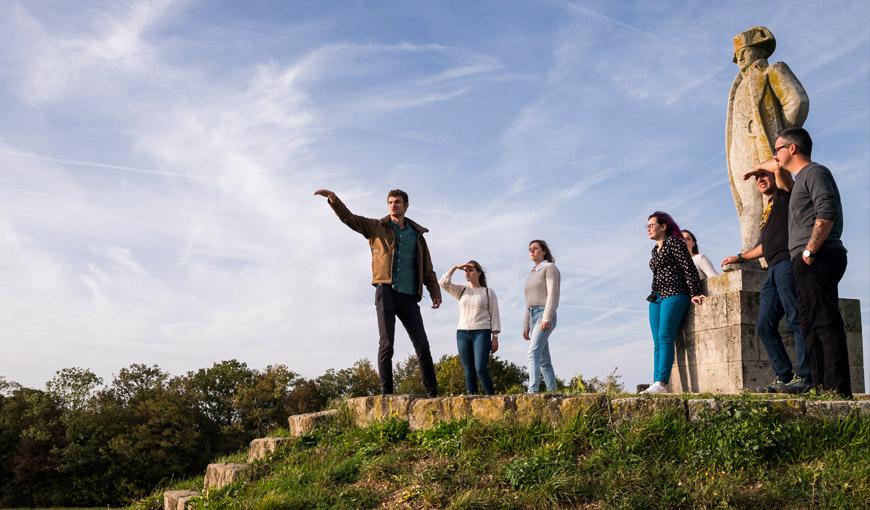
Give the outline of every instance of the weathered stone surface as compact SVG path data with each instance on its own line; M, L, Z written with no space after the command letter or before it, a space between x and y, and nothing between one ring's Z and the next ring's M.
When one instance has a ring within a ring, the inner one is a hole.
M689 421L698 421L711 414L718 413L722 407L721 401L714 399L694 399L686 401Z
M390 416L394 416L403 420L409 420L413 401L421 397L411 395L379 395L373 396L352 398L347 400L347 405L355 422L359 425L363 426L373 422L382 420Z
M289 428L292 435L298 437L311 432L320 427L333 423L338 412L337 410L333 409L314 413L309 413L291 416L288 419Z
M462 395L460 396L444 397L444 406L446 415L449 416L448 420L463 420L472 418L473 414L472 407L472 402L481 398L476 395Z
M204 479L204 489L206 492L212 489L217 489L239 480L242 474L249 469L249 464L208 464Z
M856 400L870 400L870 394L862 393L856 393L854 394L853 395L853 399Z
M449 404L446 404L444 396L437 398L425 398L415 399L411 405L411 412L409 418L409 426L411 430L427 429L442 421L450 421L452 414L449 409Z
M566 396L559 401L559 412L562 424L570 422L581 415L592 413L607 413L610 402L605 394L591 393L574 396Z
M870 401L866 400L849 400L847 401L808 401L805 403L806 407L806 416L815 418L828 419L838 419L848 415L863 416L870 416Z
M489 423L513 420L515 416L516 408L513 396L505 395L497 395L484 398L479 398L475 399L470 402L472 418L483 423Z
M613 423L617 425L639 420L646 420L659 413L668 412L672 413L676 416L686 418L687 416L687 408L685 402L681 398L673 396L646 396L642 397L634 397L619 399L614 399L610 401Z
M264 459L269 455L277 450L281 445L286 444L292 441L290 438L274 437L253 439L249 445L248 454L248 463Z
M559 425L562 421L560 409L561 401L564 397L556 394L523 394L515 396L516 415L516 419L519 423L526 424L530 424L538 421L553 425Z
M186 510L186 503L194 497L198 497L200 492L188 490L176 490L172 491L168 491L164 492L164 510Z
M189 495L191 496L180 497L178 500L176 510L190 510L195 508L195 500L201 497L198 495Z
M793 419L803 417L806 413L806 401L801 399L787 398L783 398L781 399L768 399L764 401L776 415L781 419Z
M351 418L354 423L360 426L366 426L374 420L373 416L375 403L375 397L371 396L362 397L350 398L346 400L346 406L351 415Z

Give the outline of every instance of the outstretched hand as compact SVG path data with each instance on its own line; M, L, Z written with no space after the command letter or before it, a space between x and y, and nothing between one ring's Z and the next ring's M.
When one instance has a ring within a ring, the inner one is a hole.
M728 256L723 259L720 265L723 269L726 265L734 264L739 262L739 259L735 256Z
M335 193L332 191L325 189L319 189L314 192L314 195L317 195L325 197L328 199L333 199L331 198L335 197Z

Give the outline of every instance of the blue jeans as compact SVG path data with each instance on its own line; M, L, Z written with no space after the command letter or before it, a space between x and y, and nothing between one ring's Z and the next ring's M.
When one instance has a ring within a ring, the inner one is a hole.
M457 330L457 345L460 361L462 365L467 393L473 395L478 393L478 378L485 394L490 395L494 394L492 381L488 369L488 363L492 342L490 329L483 330Z
M532 306L530 310L530 341L528 351L528 366L529 376L528 393L537 393L542 375L547 391L556 391L556 379L551 360L548 340L550 335L556 326L556 317L555 313L547 331L542 330L541 325L545 306Z
M663 298L657 296L655 301L649 303L649 321L654 343L654 382L658 381L668 385L674 358L674 341L690 302L690 297L685 293Z
M797 360L796 374L809 382L811 378L810 370L807 362L805 341L798 317L792 261L786 259L768 268L768 276L760 294L760 306L757 327L759 336L765 348L773 370L778 379L787 382L793 378L792 363L782 341L778 328L780 320L785 316L794 337Z

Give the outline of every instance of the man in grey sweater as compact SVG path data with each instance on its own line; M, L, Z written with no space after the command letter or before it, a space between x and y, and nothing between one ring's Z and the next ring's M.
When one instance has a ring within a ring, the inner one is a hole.
M848 398L852 397L846 337L842 317L839 311L838 284L844 274L847 264L847 252L841 240L843 228L843 213L839 190L829 169L811 160L812 141L808 132L802 128L789 128L779 132L776 139L773 159L759 165L773 172L779 166L794 174L794 182L789 203L788 225L789 251L792 260L800 323L804 332L808 359L814 386L827 390L833 390Z

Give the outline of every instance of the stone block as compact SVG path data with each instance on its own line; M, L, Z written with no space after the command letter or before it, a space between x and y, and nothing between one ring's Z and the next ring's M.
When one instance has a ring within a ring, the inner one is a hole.
M282 445L289 444L293 440L289 438L275 437L253 439L249 445L248 454L248 462L250 463L259 460L263 460L278 449Z
M437 397L435 398L424 398L416 399L412 402L411 411L409 418L409 426L411 430L418 430L431 428L436 424L443 421L451 421L448 405L444 397Z
M194 497L198 497L200 493L198 491L184 490L175 490L173 491L168 491L164 492L164 510L186 510L188 501Z
M459 396L444 397L445 420L462 420L473 418L472 403L476 400L487 398L474 395L463 395Z
M711 278L706 279L707 291L710 296L735 291L751 291L760 292L767 276L765 271L740 270L736 271L729 271Z
M610 402L613 421L615 425L647 420L660 413L667 412L672 413L678 417L687 418L687 408L685 402L681 398L673 396L646 396L614 399Z
M333 423L338 413L336 409L332 409L314 413L309 413L291 416L288 419L288 423L291 434L297 437L308 434L321 427L327 426Z
M191 510L195 508L195 500L200 498L200 495L191 495L189 496L185 496L178 499L176 510Z
M421 397L410 395L382 395L376 398L376 408L378 411L376 414L377 419L382 420L394 416L401 420L409 420L413 401Z
M513 396L505 395L498 395L474 399L470 402L472 418L483 423L490 423L514 419L516 408Z
M722 408L722 404L721 401L714 399L694 399L686 401L688 417L690 421L700 421L706 416L720 412Z
M571 396L567 396L559 400L559 408L560 422L563 424L571 422L580 415L595 413L606 413L608 408L609 401L605 394L591 393L581 395Z
M850 415L867 417L870 416L870 401L866 400L846 400L842 401L808 401L805 403L806 407L806 416L814 418L834 420Z
M249 464L208 464L204 479L204 490L207 494L208 490L218 489L239 480L242 476L249 468Z
M561 400L565 397L555 394L522 394L515 396L516 415L516 419L519 423L528 425L538 421L555 426L562 422L560 408Z
M780 399L766 399L764 402L778 418L785 420L789 420L805 416L806 412L806 401L801 399L787 398L782 398Z
M349 412L350 412L353 423L359 426L365 426L370 424L374 419L373 417L376 397L372 396L367 396L365 397L360 397L350 398L346 400L346 405Z

